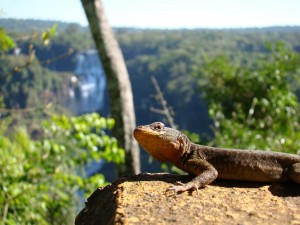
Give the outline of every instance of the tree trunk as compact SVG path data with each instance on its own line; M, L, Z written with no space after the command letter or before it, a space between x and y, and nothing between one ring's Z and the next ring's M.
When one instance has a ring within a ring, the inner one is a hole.
M104 11L102 0L81 0L86 15L89 22L89 24L98 52L101 61L105 72L107 81L110 101L111 113L116 122L116 124L113 130L113 134L118 140L119 145L125 149L126 153L126 158L125 167L123 166L117 168L119 175L122 175L132 173L139 173L140 169L139 148L137 143L133 137L132 132L136 126L132 92L130 80L122 53L106 18Z

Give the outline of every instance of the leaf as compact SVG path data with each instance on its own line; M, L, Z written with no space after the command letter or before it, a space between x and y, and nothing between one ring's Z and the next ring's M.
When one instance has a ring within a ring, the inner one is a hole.
M55 36L57 25L57 23L55 23L50 29L42 33L42 37L43 43L45 46L49 45L51 39Z
M8 36L4 30L5 29L0 28L0 55L2 51L3 52L10 50L9 49L16 47L15 46L15 44L13 40Z

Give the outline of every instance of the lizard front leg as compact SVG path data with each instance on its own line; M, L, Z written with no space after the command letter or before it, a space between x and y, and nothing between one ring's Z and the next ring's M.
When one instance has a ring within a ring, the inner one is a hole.
M183 164L185 165L176 165L181 169L182 169L187 172L196 176L193 180L189 182L184 184L180 182L178 182L174 185L167 189L167 191L172 191L176 194L179 192L181 192L189 190L196 190L212 182L217 178L218 174L217 170L209 163L206 161L202 159L190 159Z

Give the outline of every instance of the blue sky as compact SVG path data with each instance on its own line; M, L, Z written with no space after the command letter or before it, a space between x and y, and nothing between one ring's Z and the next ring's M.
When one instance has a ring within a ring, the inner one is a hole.
M285 25L300 25L300 0L103 0L107 16L111 26L126 27L161 28L226 28L249 27L259 27ZM81 4L80 0L0 0L1 18L37 19L50 20L55 20L80 23L82 25L88 25Z

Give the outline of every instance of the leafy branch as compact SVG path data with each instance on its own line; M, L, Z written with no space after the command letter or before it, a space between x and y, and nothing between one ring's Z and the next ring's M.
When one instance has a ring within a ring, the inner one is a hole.
M26 68L31 64L36 57L35 55L35 51L33 42L37 37L37 32L33 32L30 38L30 43L28 49L28 54L26 62L24 64L16 66L13 68L8 72L3 74L0 78L1 79L5 79L9 76L15 73L17 73ZM41 37L45 46L49 45L51 40L55 35L57 26L56 22L49 30L42 33ZM69 56L74 53L74 51L71 47L67 52L48 59L40 62L42 64L49 64L53 62Z

